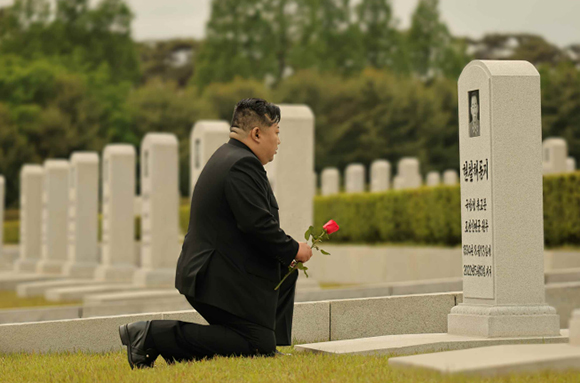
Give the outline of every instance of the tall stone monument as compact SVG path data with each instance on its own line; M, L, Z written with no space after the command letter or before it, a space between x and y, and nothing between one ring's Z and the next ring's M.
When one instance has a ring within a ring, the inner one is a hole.
M218 148L229 141L230 124L224 121L214 120L201 120L196 123L193 128L190 135L190 196L192 195L196 183L203 168L209 159Z
M350 164L346 167L345 172L345 189L346 193L360 193L365 191L365 170L364 165L356 163L354 164Z
M459 79L459 119L460 167L464 302L452 309L448 319L449 334L486 337L559 336L559 317L554 309L545 303L543 245L541 106L540 101L540 77L533 65L524 61L472 61L463 71Z
M124 144L111 144L106 146L103 153L102 183L102 261L95 274L95 278L100 281L123 282L130 282L136 269L135 248L135 224L133 206L133 200L135 193L135 149L132 145Z
M406 157L401 159L398 163L398 169L397 179L395 183L395 189L404 189L417 188L421 186L422 182L422 178L420 173L420 169L419 160L416 158Z
M68 260L63 269L63 274L73 277L86 278L93 278L99 261L98 246L98 214L99 192L99 155L95 152L73 152L70 158L69 189L68 230Z
M387 190L390 188L391 166L390 162L386 160L379 159L374 161L371 165L371 192L379 192Z
M178 140L174 134L164 133L148 133L143 139L141 147L141 187L142 203L141 226L141 268L134 273L134 284L145 287L172 287L174 283L176 263L180 252L179 235L180 237L179 224L178 149Z
M63 266L67 259L68 237L68 215L69 193L68 189L69 179L69 161L60 159L49 159L44 162L44 174L42 224L41 236L42 240L41 260L37 264L37 272L43 274L61 274L63 270Z
M439 172L435 171L432 171L427 174L426 179L426 185L430 187L432 187L440 185L441 181L441 177Z
M43 195L44 170L42 166L38 165L27 164L22 167L20 173L20 240L19 257L15 262L14 269L18 272L35 272L37 264L41 257L41 241L42 219L43 205L42 201Z
M283 230L295 239L304 238L304 233L309 226L313 224L313 207L314 189L312 173L314 169L314 116L310 108L304 105L283 105L279 105L281 112L281 119L279 136L281 143L273 161L265 166L267 172L271 182L274 186L273 190L279 206L280 223Z
M458 175L456 171L451 169L447 169L443 174L443 184L449 186L457 185L459 181L459 179Z
M568 153L567 144L565 140L561 138L547 138L543 143L543 174L550 174L563 173L567 172L567 162Z
M340 175L340 171L336 168L324 168L321 174L321 195L325 196L339 193Z
M566 167L567 172L572 172L576 171L576 162L575 158L571 157L568 157L566 161Z

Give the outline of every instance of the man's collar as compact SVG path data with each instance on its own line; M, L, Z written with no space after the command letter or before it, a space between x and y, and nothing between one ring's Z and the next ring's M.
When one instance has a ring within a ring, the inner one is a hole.
M234 146L245 149L251 152L257 158L258 158L255 154L247 145L240 141L234 138L230 138L230 139L228 142L228 144L234 145Z

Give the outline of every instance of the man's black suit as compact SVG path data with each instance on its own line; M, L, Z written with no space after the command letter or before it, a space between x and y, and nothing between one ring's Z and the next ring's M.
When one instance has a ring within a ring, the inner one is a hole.
M232 139L219 148L206 164L196 184L192 198L189 225L177 266L176 287L212 326L204 326L176 321L152 321L151 332L155 344L165 359L183 360L216 355L270 353L278 345L290 344L295 285L298 273L287 279L278 291L273 290L298 252L299 244L280 229L278 207L263 166L256 155L242 142Z

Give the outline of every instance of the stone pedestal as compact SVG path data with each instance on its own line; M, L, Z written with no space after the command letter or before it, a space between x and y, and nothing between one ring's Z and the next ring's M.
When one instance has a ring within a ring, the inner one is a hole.
M309 107L302 105L280 105L281 113L280 131L279 136L281 143L273 161L265 166L270 179L275 184L273 190L279 206L280 226L286 233L298 241L304 241L304 233L309 226L313 224L313 201L314 181L311 175L314 170L314 116Z
M365 191L365 167L361 164L351 164L346 167L345 172L345 189L346 193L360 193Z
M472 61L463 71L459 80L459 118L461 203L464 301L452 309L448 319L448 334L487 337L557 336L560 332L559 318L554 309L545 303L543 249L542 162L540 91L540 77L533 65L524 61Z
M192 129L190 136L190 196L192 195L196 183L206 163L217 149L229 141L230 128L230 124L224 121L201 120L197 122Z
M390 188L391 166L390 162L383 160L375 160L371 165L371 192L379 192L388 190Z
M404 189L417 188L421 186L422 182L422 178L420 173L420 169L419 160L415 158L406 157L401 159L398 163L398 173L397 175L398 181L396 181L395 189Z
M20 254L14 265L14 270L18 272L35 272L37 264L41 257L41 241L42 219L43 204L42 203L44 171L42 166L29 164L22 167L20 173Z
M340 171L336 168L326 168L322 170L321 179L321 195L325 196L339 193L340 175Z
M439 173L440 172L433 171L431 172L429 172L426 177L426 185L430 187L432 187L440 185L441 181L441 177Z
M179 208L178 168L178 140L174 134L164 133L148 133L142 141L141 150L141 193L142 197L141 236L142 247L141 256L141 268L136 271L133 281L136 285L144 287L173 287L177 260L180 253L179 237L180 237L178 212Z
M68 230L67 224L68 218L68 205L69 195L68 191L69 175L69 162L65 160L49 159L44 162L44 180L43 195L42 228L41 232L42 244L41 259L37 265L37 272L49 274L61 274L63 266L67 259L67 248L68 244L67 240Z
M566 164L567 172L574 172L576 169L576 162L575 158L571 157L568 157L566 161Z
M449 186L453 186L458 184L459 180L458 173L454 170L446 170L443 174L443 184Z
M570 344L574 346L580 346L580 309L576 309L572 314L572 315L569 326L569 330Z
M567 172L567 163L568 153L567 144L565 140L561 138L547 138L543 143L543 174L555 174Z
M63 274L68 276L82 278L93 278L98 264L98 212L99 190L99 155L95 152L73 152L70 159L69 190L68 229L68 260L63 269Z
M135 149L132 145L122 144L112 144L106 146L103 153L102 180L102 257L101 264L95 272L95 278L100 281L121 282L131 282L136 269L135 244L135 224L133 206L135 191Z

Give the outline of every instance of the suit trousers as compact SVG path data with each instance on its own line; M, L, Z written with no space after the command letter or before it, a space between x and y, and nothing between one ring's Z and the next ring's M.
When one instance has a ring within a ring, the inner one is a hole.
M186 296L187 300L198 313L207 321L209 325L204 325L174 320L152 320L148 337L153 346L168 363L195 360L199 360L216 356L252 356L256 355L273 356L277 346L290 345L297 271L280 286L276 318L275 330L253 323L214 306L198 302L193 298Z

